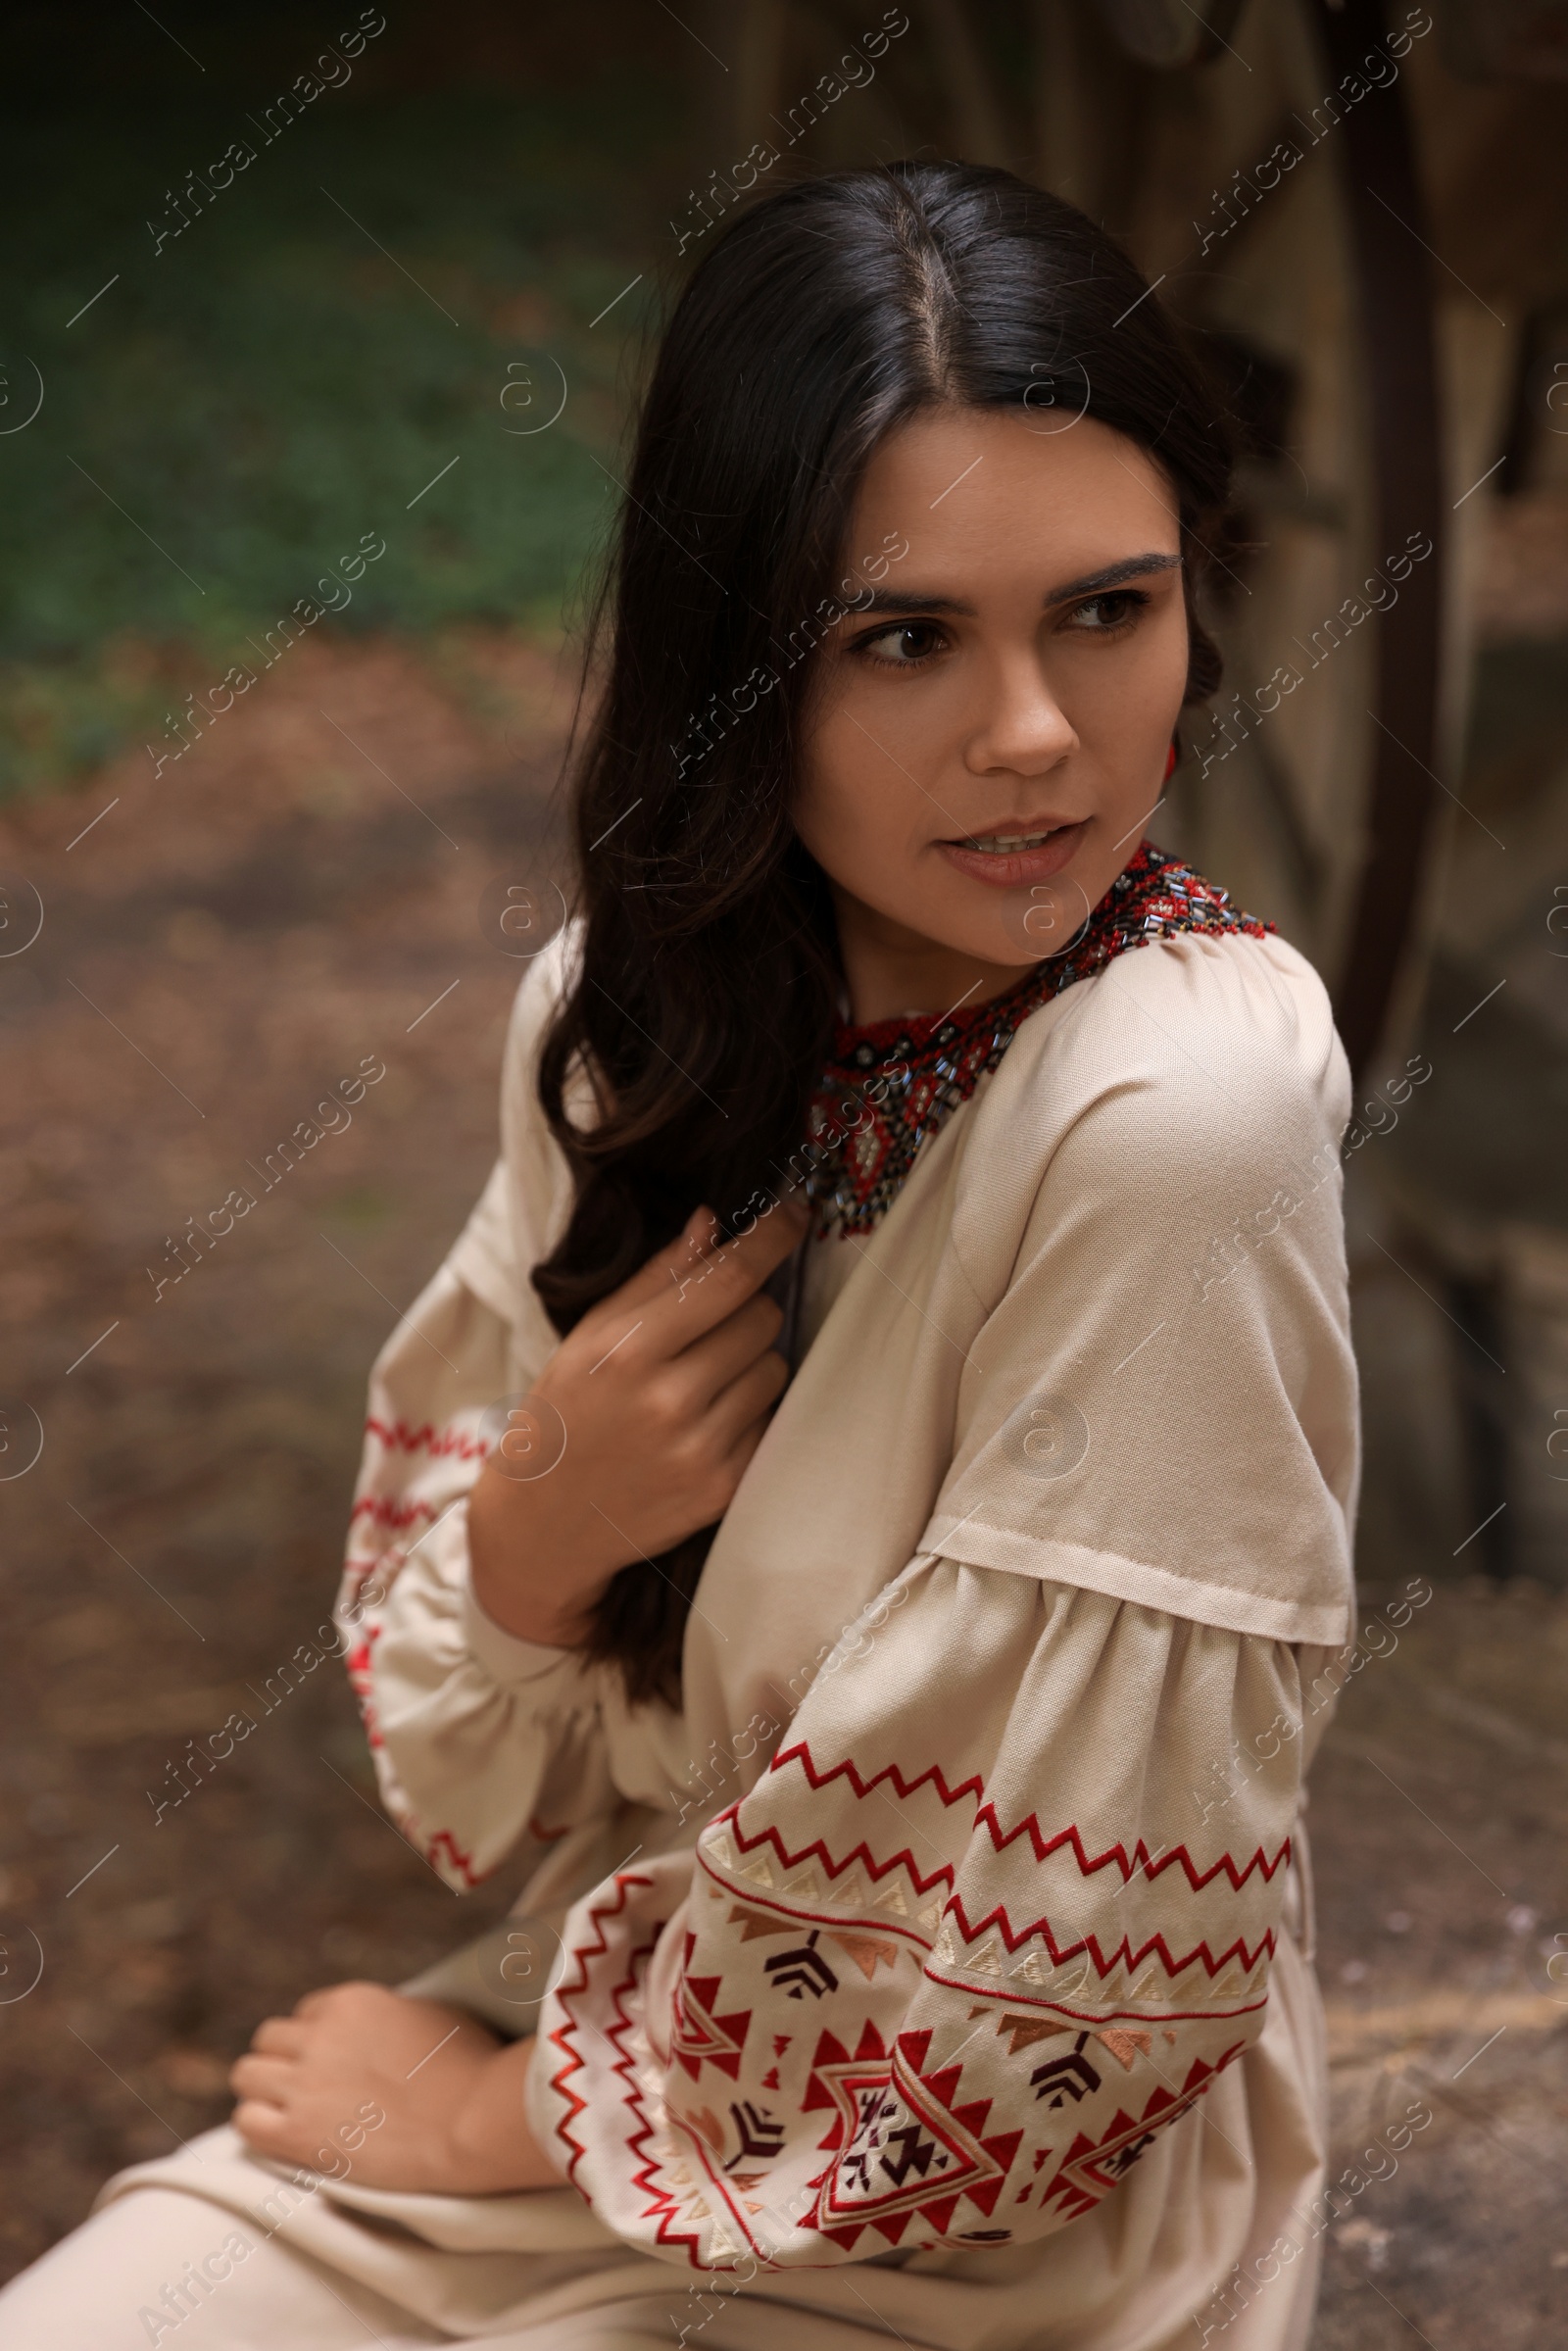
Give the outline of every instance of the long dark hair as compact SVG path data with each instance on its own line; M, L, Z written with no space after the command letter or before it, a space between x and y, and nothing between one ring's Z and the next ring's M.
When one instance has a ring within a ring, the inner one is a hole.
M1202 376L1129 259L1085 214L1004 171L949 163L906 163L836 173L783 188L716 233L676 303L649 383L612 563L597 614L604 688L572 776L572 814L583 924L580 959L541 1053L539 1100L575 1177L575 1206L564 1235L531 1279L561 1333L673 1237L699 1201L730 1219L797 1146L834 1018L840 972L827 881L792 831L792 787L812 646L862 588L839 578L857 491L869 456L886 434L931 407L1031 408L1045 429L1084 411L1151 452L1175 486L1187 558L1191 702L1214 691L1220 664L1192 598L1229 486L1229 447ZM685 1616L713 1529L615 1575L596 1609L589 1652L620 1662L632 1700L678 1699ZM570 1123L564 1102L576 1070L593 1079L600 1116L588 1130Z

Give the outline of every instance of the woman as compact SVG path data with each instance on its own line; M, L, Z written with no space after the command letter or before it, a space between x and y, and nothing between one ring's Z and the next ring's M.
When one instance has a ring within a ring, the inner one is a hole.
M535 2343L950 2346L1300 2346L1311 2317L1325 2098L1298 1807L1324 1713L1311 1685L1348 1630L1356 1424L1337 1173L1348 1085L1321 985L1296 952L1143 839L1174 763L1178 713L1218 682L1195 598L1227 469L1201 383L1127 260L1074 210L997 171L908 164L792 187L717 239L677 307L648 394L612 585L609 673L574 785L582 920L533 957L507 1045L500 1160L466 1233L378 1359L342 1620L388 1807L451 1885L534 1858L518 1919L418 1987L339 1986L264 2025L235 2070L236 2127L113 2181L97 2218L0 2301L5 2345Z

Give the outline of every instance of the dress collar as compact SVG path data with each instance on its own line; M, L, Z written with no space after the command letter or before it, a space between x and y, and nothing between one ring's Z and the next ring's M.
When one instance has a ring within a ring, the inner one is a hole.
M1135 854L1065 952L1033 966L1003 996L944 1014L906 1015L862 1025L840 1023L808 1112L805 1188L818 1236L837 1229L841 1237L870 1231L903 1187L922 1142L973 1094L982 1077L995 1069L1023 1019L1076 981L1091 976L1123 952L1181 933L1267 935L1275 926L1232 907L1226 892L1147 842Z

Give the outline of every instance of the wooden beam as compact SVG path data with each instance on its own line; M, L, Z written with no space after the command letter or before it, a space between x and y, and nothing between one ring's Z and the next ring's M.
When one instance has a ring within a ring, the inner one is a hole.
M1397 555L1410 540L1430 539L1432 552L1410 568L1396 605L1375 616L1374 744L1365 852L1336 995L1336 1015L1357 1079L1376 1056L1414 922L1436 806L1446 498L1425 207L1416 175L1403 76L1366 91L1334 130L1350 228L1366 373L1376 561ZM1338 85L1384 37L1386 24L1378 0L1312 0L1332 85Z

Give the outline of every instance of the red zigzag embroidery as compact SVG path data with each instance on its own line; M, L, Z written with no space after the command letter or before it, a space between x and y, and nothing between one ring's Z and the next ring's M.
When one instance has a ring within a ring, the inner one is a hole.
M490 1448L485 1442L449 1428L438 1432L429 1421L413 1431L401 1418L391 1425L372 1415L365 1424L365 1434L374 1436L390 1449L412 1452L425 1450L437 1457L455 1453L462 1459L483 1458Z
M974 1777L950 1790L938 1765L907 1779L897 1764L887 1765L865 1781L851 1757L818 1772L804 1740L776 1755L770 1771L774 1775L790 1762L799 1762L814 1792L843 1777L863 1800L886 1779L905 1799L929 1785L947 1807L968 1798L977 1798L975 1820L986 1825L998 1852L1027 1834L1038 1863L1069 1846L1084 1877L1114 1863L1127 1883L1139 1870L1151 1883L1179 1863L1194 1891L1200 1891L1222 1873L1238 1892L1255 1869L1268 1881L1290 1859L1291 1841L1287 1837L1271 1861L1259 1847L1240 1870L1228 1852L1220 1855L1208 1869L1200 1871L1184 1844L1171 1847L1155 1858L1140 1837L1130 1855L1119 1841L1094 1857L1088 1853L1076 1824L1046 1837L1033 1814L1026 1815L1009 1830L1004 1832L994 1806L985 1799L984 1782Z
M367 1495L355 1501L351 1513L351 1524L365 1518L370 1519L374 1524L394 1528L408 1526L420 1516L433 1519L438 1515L435 1506L423 1500L404 1501L395 1497Z

